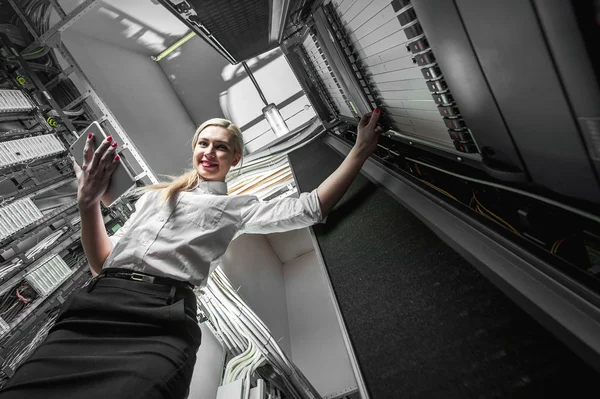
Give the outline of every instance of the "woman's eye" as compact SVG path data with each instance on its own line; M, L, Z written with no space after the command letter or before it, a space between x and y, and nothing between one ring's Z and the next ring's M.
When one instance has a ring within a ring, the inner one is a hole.
M218 147L220 149L226 151L228 150L228 147L227 147L223 145L222 145Z
M208 144L205 142L201 141L197 143L199 144L198 145L202 146L206 146Z

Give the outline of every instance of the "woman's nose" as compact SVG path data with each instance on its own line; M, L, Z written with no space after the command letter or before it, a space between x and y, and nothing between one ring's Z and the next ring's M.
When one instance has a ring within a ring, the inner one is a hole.
M211 144L206 148L205 155L209 155L214 156L215 154L215 149L213 145Z

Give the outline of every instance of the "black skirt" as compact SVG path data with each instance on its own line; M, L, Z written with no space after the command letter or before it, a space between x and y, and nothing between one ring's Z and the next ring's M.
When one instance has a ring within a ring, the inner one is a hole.
M0 392L0 399L22 398L83 398L88 399L145 398L183 398L187 397L201 337L196 315L196 297L192 289L184 284L162 285L105 276L101 274L90 285L72 293L63 305L56 322L45 340L17 370L14 375Z

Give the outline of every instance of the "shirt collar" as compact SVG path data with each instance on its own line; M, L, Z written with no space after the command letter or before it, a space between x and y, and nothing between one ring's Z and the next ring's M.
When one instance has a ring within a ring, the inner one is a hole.
M228 190L227 184L226 182L212 181L201 181L196 189L198 191L210 193L220 195L226 195Z

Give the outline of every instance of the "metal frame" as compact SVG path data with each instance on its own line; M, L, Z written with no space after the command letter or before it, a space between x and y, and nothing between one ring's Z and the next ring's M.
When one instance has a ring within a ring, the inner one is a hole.
M22 53L27 53L34 49L36 45L36 43L41 45L48 44L53 41L58 40L60 43L60 37L54 38L55 34L59 34L68 28L86 13L96 6L100 0L86 0L67 15L66 15L55 25L36 39L36 41L26 48ZM65 14L64 10L60 6L57 1L53 1L51 4L61 16ZM9 0L12 4L14 0Z
M47 249L40 253L37 257L26 261L18 268L19 269L8 276L11 276L1 282L0 294L2 294L8 290L13 285L23 279L26 274L40 266L52 253L58 253L67 248L75 242L80 239L81 235L80 225L69 229L65 236L58 240L53 247Z
M270 0L270 10L269 33L269 38L271 42L281 42L282 37L284 32L289 8L291 1L289 0Z
M0 45L8 49L12 52L22 68L26 73L28 77L34 84L37 89L43 94L45 98L56 111L58 113L59 117L70 132L77 137L76 129L64 113L58 104L50 94L26 61L13 46L12 43L6 34L0 32Z
M195 23L188 20L185 16L181 14L172 6L171 2L164 0L158 0L158 2L170 11L174 15L190 28L209 45L218 52L229 62L234 65L239 63L227 50L201 23Z
M352 104L357 108L355 111L360 115L370 111L370 105L366 103L360 88L357 84L358 83L350 71L350 67L342 56L343 52L337 40L332 41L330 37L333 33L324 11L321 7L313 14L313 18L317 32L316 37L327 60L334 73L341 85L348 99L347 101ZM354 115L344 115L348 117L354 117Z
M54 26L47 32L40 36L35 30L26 15L25 16L14 0L8 0L10 4L17 14L23 21L32 35L36 38L36 42L29 46L28 49L34 47L36 43L42 45L48 45L56 49L61 56L70 66L65 69L61 75L59 75L59 79L68 77L71 73L76 73L84 85L86 90L82 95L89 96L102 114L97 120L109 123L111 127L120 138L122 144L121 151L128 149L142 170L142 173L136 176L136 181L146 176L152 183L159 183L157 178L143 157L137 150L135 146L125 130L96 91L90 80L77 63L75 59L60 39L60 33L66 29L90 10L98 4L99 0L87 0L67 15L56 0L51 2L60 15L66 15L59 23ZM43 91L48 100L54 101L45 89ZM56 105L52 104L56 109L61 115L62 110ZM52 80L52 84L58 83ZM68 128L75 133L74 129Z
M376 107L375 100L370 101L359 81L358 74L361 74L360 68L354 71L354 67L358 67L356 63L351 59L356 55L349 55L345 50L337 37L338 33L342 36L342 32L335 32L334 23L338 24L339 29L344 30L343 24L339 20L339 16L332 3L324 5L314 16L317 27L320 25L316 22L318 17L321 18L327 30L333 37L332 45L337 53L337 57L329 60L337 64L339 69L343 69L344 73L339 78L345 80L352 92L349 93L358 109L359 116L369 112ZM328 20L332 18L333 23Z
M508 238L402 176L388 169L371 157L364 165L362 171L365 176L385 190L400 203L412 212L445 242L459 253L508 296L592 366L600 371L600 296L571 278L561 273L550 263L523 248ZM346 155L352 146L332 135L324 137L324 142L342 155Z
M20 7L16 4L15 0L8 0L9 3L13 9L25 25L36 41L40 38L37 32L34 28L31 22L27 16L21 11Z

